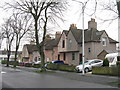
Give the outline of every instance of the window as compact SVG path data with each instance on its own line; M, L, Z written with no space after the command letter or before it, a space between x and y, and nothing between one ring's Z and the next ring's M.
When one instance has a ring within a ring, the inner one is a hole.
M75 53L72 53L72 60L75 60Z
M108 38L104 37L102 39L102 45L105 46L107 45L107 39Z
M63 40L62 43L62 48L65 48L65 40Z
M89 47L88 50L89 54L91 51L91 49Z

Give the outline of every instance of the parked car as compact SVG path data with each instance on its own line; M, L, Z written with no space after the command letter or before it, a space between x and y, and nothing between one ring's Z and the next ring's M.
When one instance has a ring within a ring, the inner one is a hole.
M59 64L64 64L64 61L60 60L54 60L56 61L52 61L52 63Z
M48 65L52 63L55 64L64 64L64 61L60 60L55 60L51 62L45 64L46 69Z
M37 62L33 62L33 64L41 64L41 61L35 61Z
M103 65L103 60L98 59L95 59L91 60L86 60L84 63L84 69L85 73L86 73L92 70L92 67L99 67ZM81 64L75 67L75 68L77 72L82 72L83 68L83 64Z

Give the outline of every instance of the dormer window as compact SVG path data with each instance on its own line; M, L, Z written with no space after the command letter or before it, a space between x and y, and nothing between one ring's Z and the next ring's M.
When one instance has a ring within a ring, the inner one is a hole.
M107 46L107 39L108 38L104 37L102 39L102 44L103 46Z

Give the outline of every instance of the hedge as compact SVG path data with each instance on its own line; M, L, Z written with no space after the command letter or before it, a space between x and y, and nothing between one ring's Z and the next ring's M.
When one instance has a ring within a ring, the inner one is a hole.
M118 76L120 68L120 67L93 67L92 70L92 74L105 75Z
M7 60L1 60L1 64L6 64L7 62Z
M34 63L33 68L40 68L42 66L39 64L35 64Z
M55 70L66 71L71 72L75 72L75 66L71 66L63 64L48 64L47 69Z

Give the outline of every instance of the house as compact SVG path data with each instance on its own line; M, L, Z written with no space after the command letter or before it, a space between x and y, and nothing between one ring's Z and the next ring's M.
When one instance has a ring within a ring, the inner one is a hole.
M56 32L55 36L56 37L52 39L50 36L51 35L46 35L44 48L45 58L45 62L51 61L54 60L62 60L66 63L70 65L78 65L81 61L82 63L82 29L77 29L76 25L75 24L71 24L69 30L63 30L63 32ZM85 32L85 60L93 59L98 58L103 59L107 53L110 53L107 51L116 51L116 43L118 43L118 42L109 37L105 30L100 30L102 31L97 30L97 22L94 21L96 20L92 18L88 23L88 29L85 29L84 34ZM24 45L22 54L23 58L23 61L36 61L40 60L40 56L38 52L35 44L29 44L25 45Z
M53 39L51 39L50 35L46 35L45 42L45 46L44 49L45 47L44 51L45 57L45 62L48 62L54 60L58 60L58 50L57 45L60 38L61 32L56 32L55 38ZM27 44L23 46L22 55L22 61L27 62L35 62L40 60L40 56L34 41L31 41L30 44Z
M31 40L30 44L27 44L23 46L21 58L22 58L22 62L30 62L39 61L40 57L39 53L38 52L37 48L33 40L32 42Z
M98 57L103 50L107 51L108 50L115 51L116 49L116 43L118 43L118 42L109 37L105 30L99 31L97 29L97 22L94 21L96 20L92 18L91 21L88 22L88 29L85 29L84 34L85 32L85 60L93 59L98 58ZM65 61L65 62L69 64L78 65L82 60L82 29L77 29L76 25L75 24L71 24L70 28L67 32L66 30L64 31L63 32L61 36L60 40L58 44L58 50L60 57L60 59ZM102 59L104 57L103 55Z

